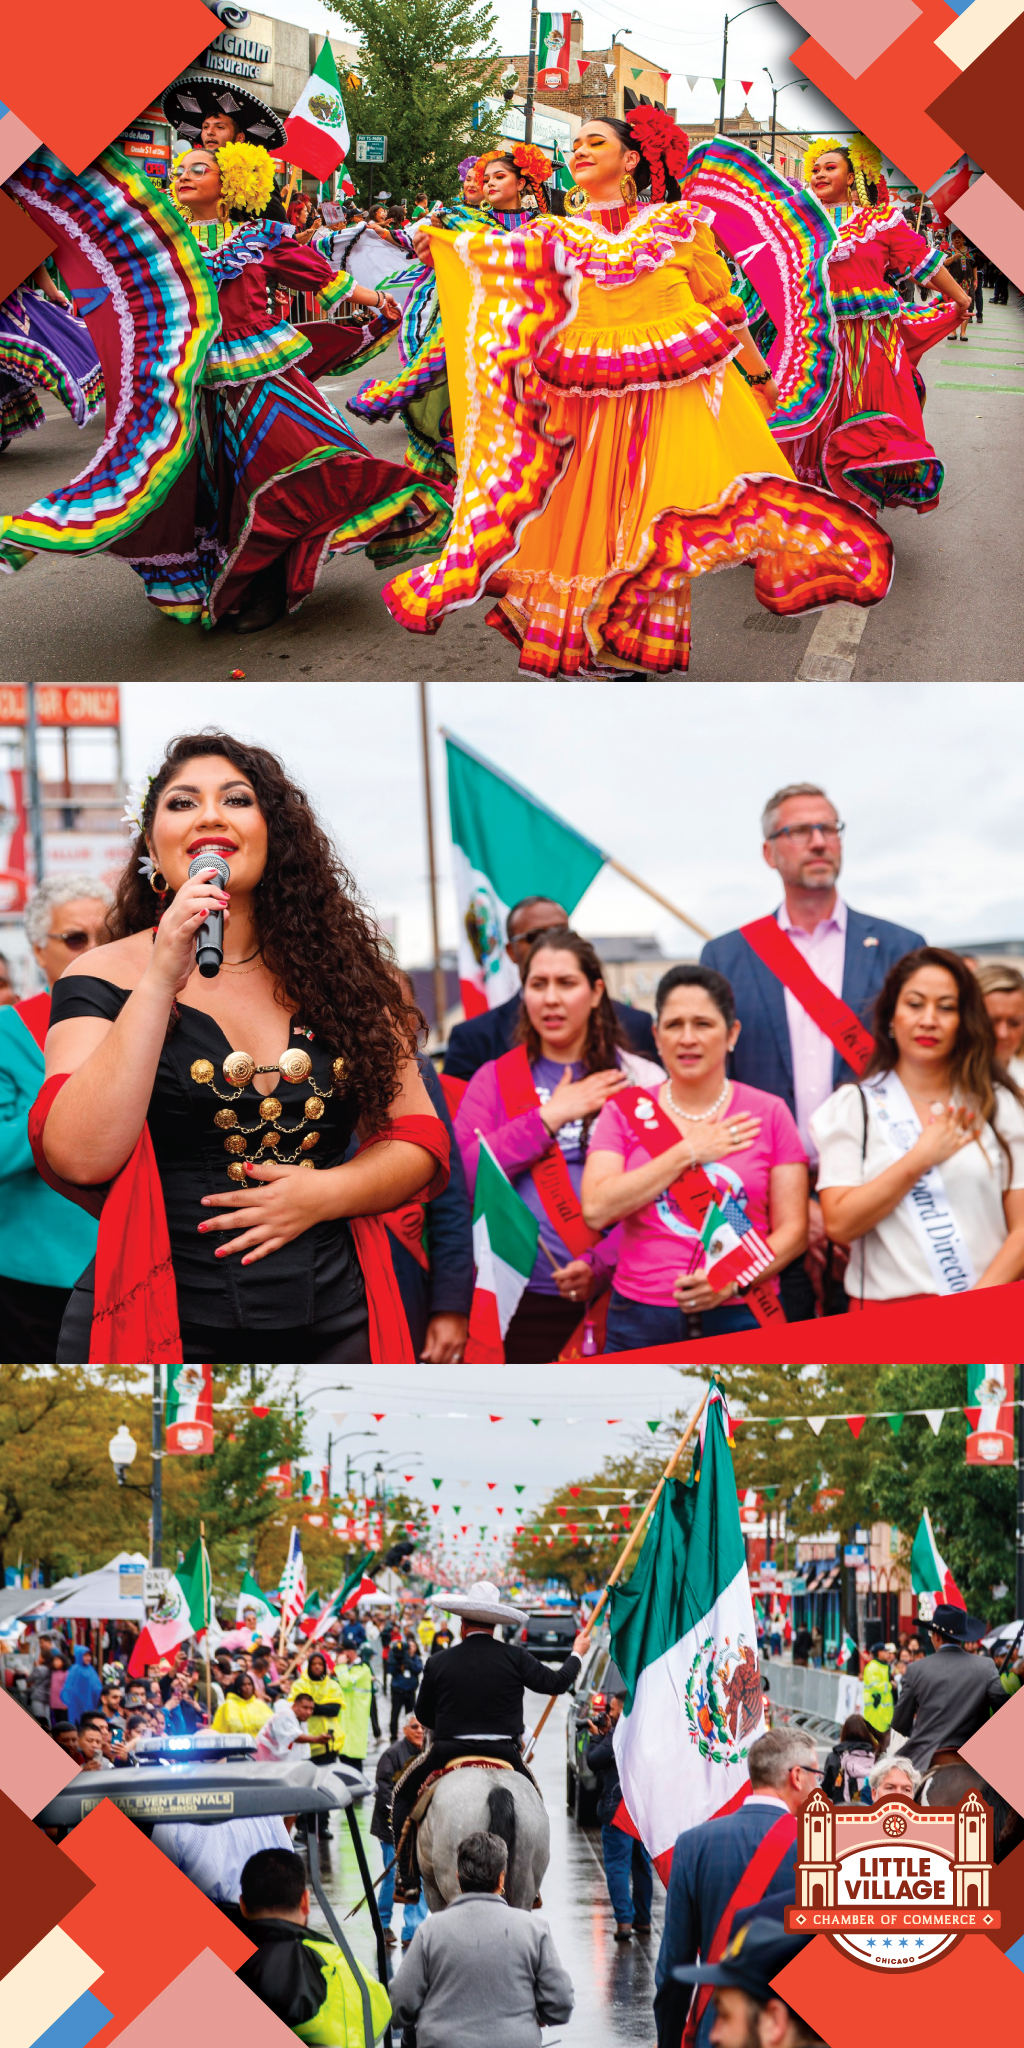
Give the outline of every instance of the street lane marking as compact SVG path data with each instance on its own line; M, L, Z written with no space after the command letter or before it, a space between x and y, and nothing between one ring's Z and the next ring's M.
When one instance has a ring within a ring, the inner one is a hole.
M985 386L980 384L937 381L930 387L934 390L945 389L971 391L977 393L984 393L1014 395L1024 395L1024 386Z
M840 601L829 606L818 619L794 679L812 681L850 680L853 676L860 641L867 622L867 609Z

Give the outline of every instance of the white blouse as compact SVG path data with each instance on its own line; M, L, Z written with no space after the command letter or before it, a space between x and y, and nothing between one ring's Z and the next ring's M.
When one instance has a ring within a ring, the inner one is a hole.
M991 1126L986 1125L976 1141L963 1147L939 1167L949 1204L970 1255L976 1279L980 1279L1005 1241L1007 1231L1002 1198L1006 1189L1024 1187L1024 1110L1006 1088L996 1087L995 1123L1010 1149L1009 1162ZM936 1291L925 1247L908 1204L904 1200L870 1232L853 1245L845 1279L846 1290L854 1299L885 1300ZM811 1118L811 1129L819 1155L818 1188L847 1187L870 1182L900 1157L881 1130L869 1101L867 1105L867 1147L863 1161L865 1097L855 1084L844 1084Z

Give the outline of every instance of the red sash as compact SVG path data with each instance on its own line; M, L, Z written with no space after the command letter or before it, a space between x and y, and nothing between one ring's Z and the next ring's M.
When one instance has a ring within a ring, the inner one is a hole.
M49 1021L51 1002L50 992L47 990L20 1000L13 1006L37 1044L40 1050L44 1050Z
M740 1879L719 1921L703 1963L714 1964L719 1961L728 1943L736 1914L763 1899L776 1872L796 1837L797 1824L795 1815L787 1813L780 1816L763 1838ZM711 1987L707 1984L698 1987L683 2034L682 2048L694 2048L700 2023L711 1995Z
M831 1041L842 1058L858 1076L864 1073L875 1049L875 1040L849 1005L830 991L815 973L772 915L740 927L741 935L765 966L794 996L818 1027Z
M580 1258L598 1242L602 1233L589 1227L584 1220L579 1199L573 1188L567 1164L561 1148L554 1138L545 1154L528 1171L549 1221L574 1258ZM510 1120L539 1107L538 1098L525 1046L519 1045L500 1057L495 1064L503 1106Z
M682 1141L680 1132L658 1103L654 1094L642 1088L631 1087L617 1092L613 1102L626 1118L632 1132L655 1159ZM718 1201L719 1195L703 1167L698 1164L688 1168L668 1189L685 1219L699 1236L709 1209ZM769 1282L756 1281L742 1289L742 1298L760 1325L785 1317L780 1302ZM651 1106L643 1119L636 1112L640 1100ZM765 1243L758 1233L753 1233L759 1246Z

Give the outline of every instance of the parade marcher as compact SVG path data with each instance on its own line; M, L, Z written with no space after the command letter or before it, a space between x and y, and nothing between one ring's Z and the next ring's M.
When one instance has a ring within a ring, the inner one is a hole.
M209 733L175 739L138 802L135 840L119 890L112 945L102 954L102 971L67 974L58 982L47 1052L49 1076L33 1112L33 1142L40 1170L78 1196L114 1181L101 1212L96 1274L80 1281L68 1309L57 1359L207 1358L215 1328L219 1358L258 1356L327 1362L413 1358L380 1214L446 1182L447 1137L414 1066L419 1013L409 1013L351 884L302 792L268 750ZM223 967L209 979L196 970L196 935L208 912L226 906ZM228 862L230 894L188 869L202 850ZM356 1125L363 1143L356 1160L340 1164Z
M589 1628L578 1631L571 1654L556 1670L539 1661L519 1643L495 1640L495 1626L520 1627L522 1611L501 1600L495 1584L479 1580L464 1594L434 1595L434 1605L463 1618L461 1642L427 1662L416 1701L416 1717L433 1736L429 1755L406 1771L395 1795L392 1820L400 1870L396 1897L417 1897L420 1883L412 1827L406 1828L426 1774L465 1754L494 1756L528 1777L520 1746L524 1729L524 1691L557 1696L570 1690L590 1642Z
M862 1677L863 1689L863 1717L879 1738L886 1734L892 1722L894 1707L894 1698L891 1674L891 1667L896 1654L896 1644L879 1640L871 1645Z
M866 1796L868 1782L877 1760L879 1737L865 1714L855 1714L847 1717L842 1725L839 1740L826 1756L822 1790L835 1804L867 1803Z
M841 140L819 138L807 148L804 180L838 226L840 239L828 256L829 291L838 326L841 372L834 398L809 435L792 445L797 476L825 484L849 503L876 512L899 505L924 513L937 507L944 467L927 439L922 413L923 384L916 364L927 349L946 339L970 310L970 295L950 274L942 253L909 227L884 186L880 151L860 132ZM907 309L895 289L891 278L908 274L950 303Z
M37 964L47 984L46 990L0 1008L0 1311L5 1345L21 1363L49 1362L55 1358L61 1322L72 1287L94 1254L97 1234L94 1220L48 1187L36 1171L29 1140L28 1118L46 1072L43 1051L49 1021L51 986L72 961L109 940L107 916L114 897L104 882L83 872L46 879L29 898L24 914L25 930Z
M223 1703L216 1711L213 1721L214 1733L237 1733L258 1736L273 1712L267 1701L258 1697L251 1674L242 1670L229 1689Z
M969 1655L964 1646L985 1636L987 1626L951 1604L937 1603L928 1626L936 1654L914 1663L907 1674L892 1718L893 1731L907 1737L897 1756L924 1773L942 1751L956 1751L989 1720L991 1712L1006 1704L1007 1696L993 1659L987 1655Z
M240 1876L240 1924L256 1949L237 1970L238 1977L282 2022L308 2044L331 2044L331 2048L366 2048L361 1988L343 1951L332 1940L308 1931L310 1900L303 1858L286 1846L256 1851L246 1862ZM387 1989L357 1963L359 1978L369 1996L373 2041L380 2039L392 2016Z
M540 1226L535 1265L503 1338L505 1361L535 1363L556 1358L580 1323L584 1306L608 1288L618 1247L617 1238L606 1245L582 1213L580 1192L595 1121L607 1102L622 1087L658 1088L664 1069L629 1050L608 997L602 965L591 943L570 930L559 927L536 937L523 965L522 1004L513 1048L475 1073L461 1101L455 1127L470 1192L474 1189L483 1140Z
M361 1659L358 1646L346 1645L342 1651L338 1674L343 1693L343 1746L339 1751L340 1760L362 1770L365 1766L369 1740L370 1713L374 1682L371 1670Z
M775 916L758 919L706 943L700 961L725 975L732 987L743 1031L729 1059L733 1078L781 1097L793 1114L815 1178L817 1155L811 1132L811 1116L852 1073L843 1036L865 1028L888 969L904 954L925 942L919 933L851 909L837 891L845 826L822 788L806 782L786 784L769 798L762 815L763 858L783 884L783 902ZM815 1286L802 1258L781 1274L781 1298L788 1320L809 1320L815 1313ZM828 1286L829 1246L816 1197L809 1211L810 1257L828 1311L843 1307L843 1289Z
M953 255L945 266L949 274L968 297L968 304L963 308L959 331L949 336L949 340L965 343L970 339L967 332L971 314L971 307L980 291L978 270L964 234L960 231L955 231L953 237Z
M454 1115L466 1086L481 1066L508 1051L516 1041L522 1006L522 988L501 1004L454 1025L444 1058L443 1085ZM532 896L520 900L506 914L506 951L522 978L527 956L542 932L569 927L569 916L556 899ZM612 1000L612 1007L630 1049L652 1060L656 1057L649 1012Z
M781 1099L728 1078L725 1060L740 1035L730 984L709 967L685 963L668 970L657 987L655 1037L666 1080L658 1089L621 1091L607 1099L594 1128L583 1178L583 1209L589 1223L606 1228L622 1220L622 1229L607 1327L606 1352L626 1351L750 1328L779 1312L776 1275L805 1247L807 1232L807 1164L794 1121ZM703 1195L711 1184L716 1212L726 1218L734 1236L752 1230L763 1249L753 1289L731 1277L716 1285L709 1277L709 1253L702 1233L709 1206Z
M772 1990L774 1980L814 1937L808 1933L788 1933L775 1918L745 1917L717 1959L672 1969L675 1982L698 1988L698 1997L710 1991L714 2017L708 2037L713 2048L824 2048L820 2035Z
M607 1713L598 1721L587 1722L595 1738L586 1746L585 1765L600 1782L596 1813L602 1829L602 1852L606 1881L616 1921L615 1940L628 1940L633 1933L642 1935L650 1932L653 1895L653 1874L650 1853L636 1836L616 1823L622 1797L614 1748L614 1730L627 1696L624 1691L613 1694Z
M1008 963L985 963L975 970L978 983L993 1031L996 1057L1018 1087L1024 1088L1024 1056L1020 1053L1024 1040L1024 974Z
M575 183L565 216L539 215L520 233L421 227L441 278L450 343L458 330L472 334L455 430L461 464L450 535L440 558L387 584L383 596L396 621L415 632L436 632L446 612L486 594L496 601L486 620L518 648L521 674L673 673L689 666L691 580L696 575L753 560L755 598L776 614L794 615L839 600L870 606L886 596L892 575L892 544L873 519L820 487L799 481L767 425L779 395L715 245L709 211L678 199L688 140L666 113L639 106L626 120L586 120L573 141ZM654 203L637 203L649 185Z
M414 1714L408 1714L400 1739L391 1742L378 1758L375 1775L375 1797L370 1829L371 1835L381 1843L384 1872L377 1895L386 1947L397 1946L397 1937L391 1930L395 1887L395 1861L391 1814L393 1787L396 1779L424 1748L425 1731ZM402 1936L403 1948L409 1945L418 1926L429 1910L422 1894L419 1898L405 1903Z
M746 1872L745 1905L793 1886L797 1845L796 1812L823 1777L812 1737L798 1730L779 1727L752 1743L748 1757L751 1791L738 1809L683 1832L675 1843L666 1903L664 1929L656 1972L657 1991L654 2003L658 2048L680 2048L691 2002L689 1985L683 1990L674 1974L679 1966L692 1966L698 1955L712 1963L721 1955L731 1935L736 1890ZM709 2048L713 2014L698 1994L699 2019L694 2033L685 2037L699 2048Z
M908 954L889 971L875 1009L876 1049L859 1085L842 1086L811 1120L820 1159L818 1185L825 1225L832 1239L855 1247L844 1278L852 1306L958 1292L1015 1281L1024 1273L1024 1097L996 1060L992 1030L974 974L955 953L926 946Z
M82 428L104 404L104 384L100 361L84 321L75 316L71 302L54 281L45 263L39 265L31 279L11 292L0 305L0 454L16 438L45 424L41 393L58 396L75 425Z

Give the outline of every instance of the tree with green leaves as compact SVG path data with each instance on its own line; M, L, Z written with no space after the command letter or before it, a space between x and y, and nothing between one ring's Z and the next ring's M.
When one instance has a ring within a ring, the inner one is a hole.
M969 1425L964 1415L946 1414L936 1436L925 1416L907 1416L897 1434L880 1439L873 1461L872 1479L880 1514L900 1529L902 1561L909 1566L910 1547L924 1507L929 1511L938 1544L971 1612L994 1623L1014 1617L1016 1469L966 1464L964 1447ZM925 1364L882 1368L878 1385L878 1406L892 1409L951 1408L964 1398L966 1368L962 1365ZM992 1588L1003 1584L1008 1590L997 1599Z
M425 187L431 200L456 197L458 190L457 164L467 155L495 146L498 125L481 102L500 96L500 82L507 68L493 37L497 17L487 0L475 7L472 0L327 0L327 4L359 35L358 85L343 84L343 95L353 147L347 168L358 181L362 174L354 159L356 134L386 134L389 143L386 167L371 167L365 197L382 188L407 199Z

